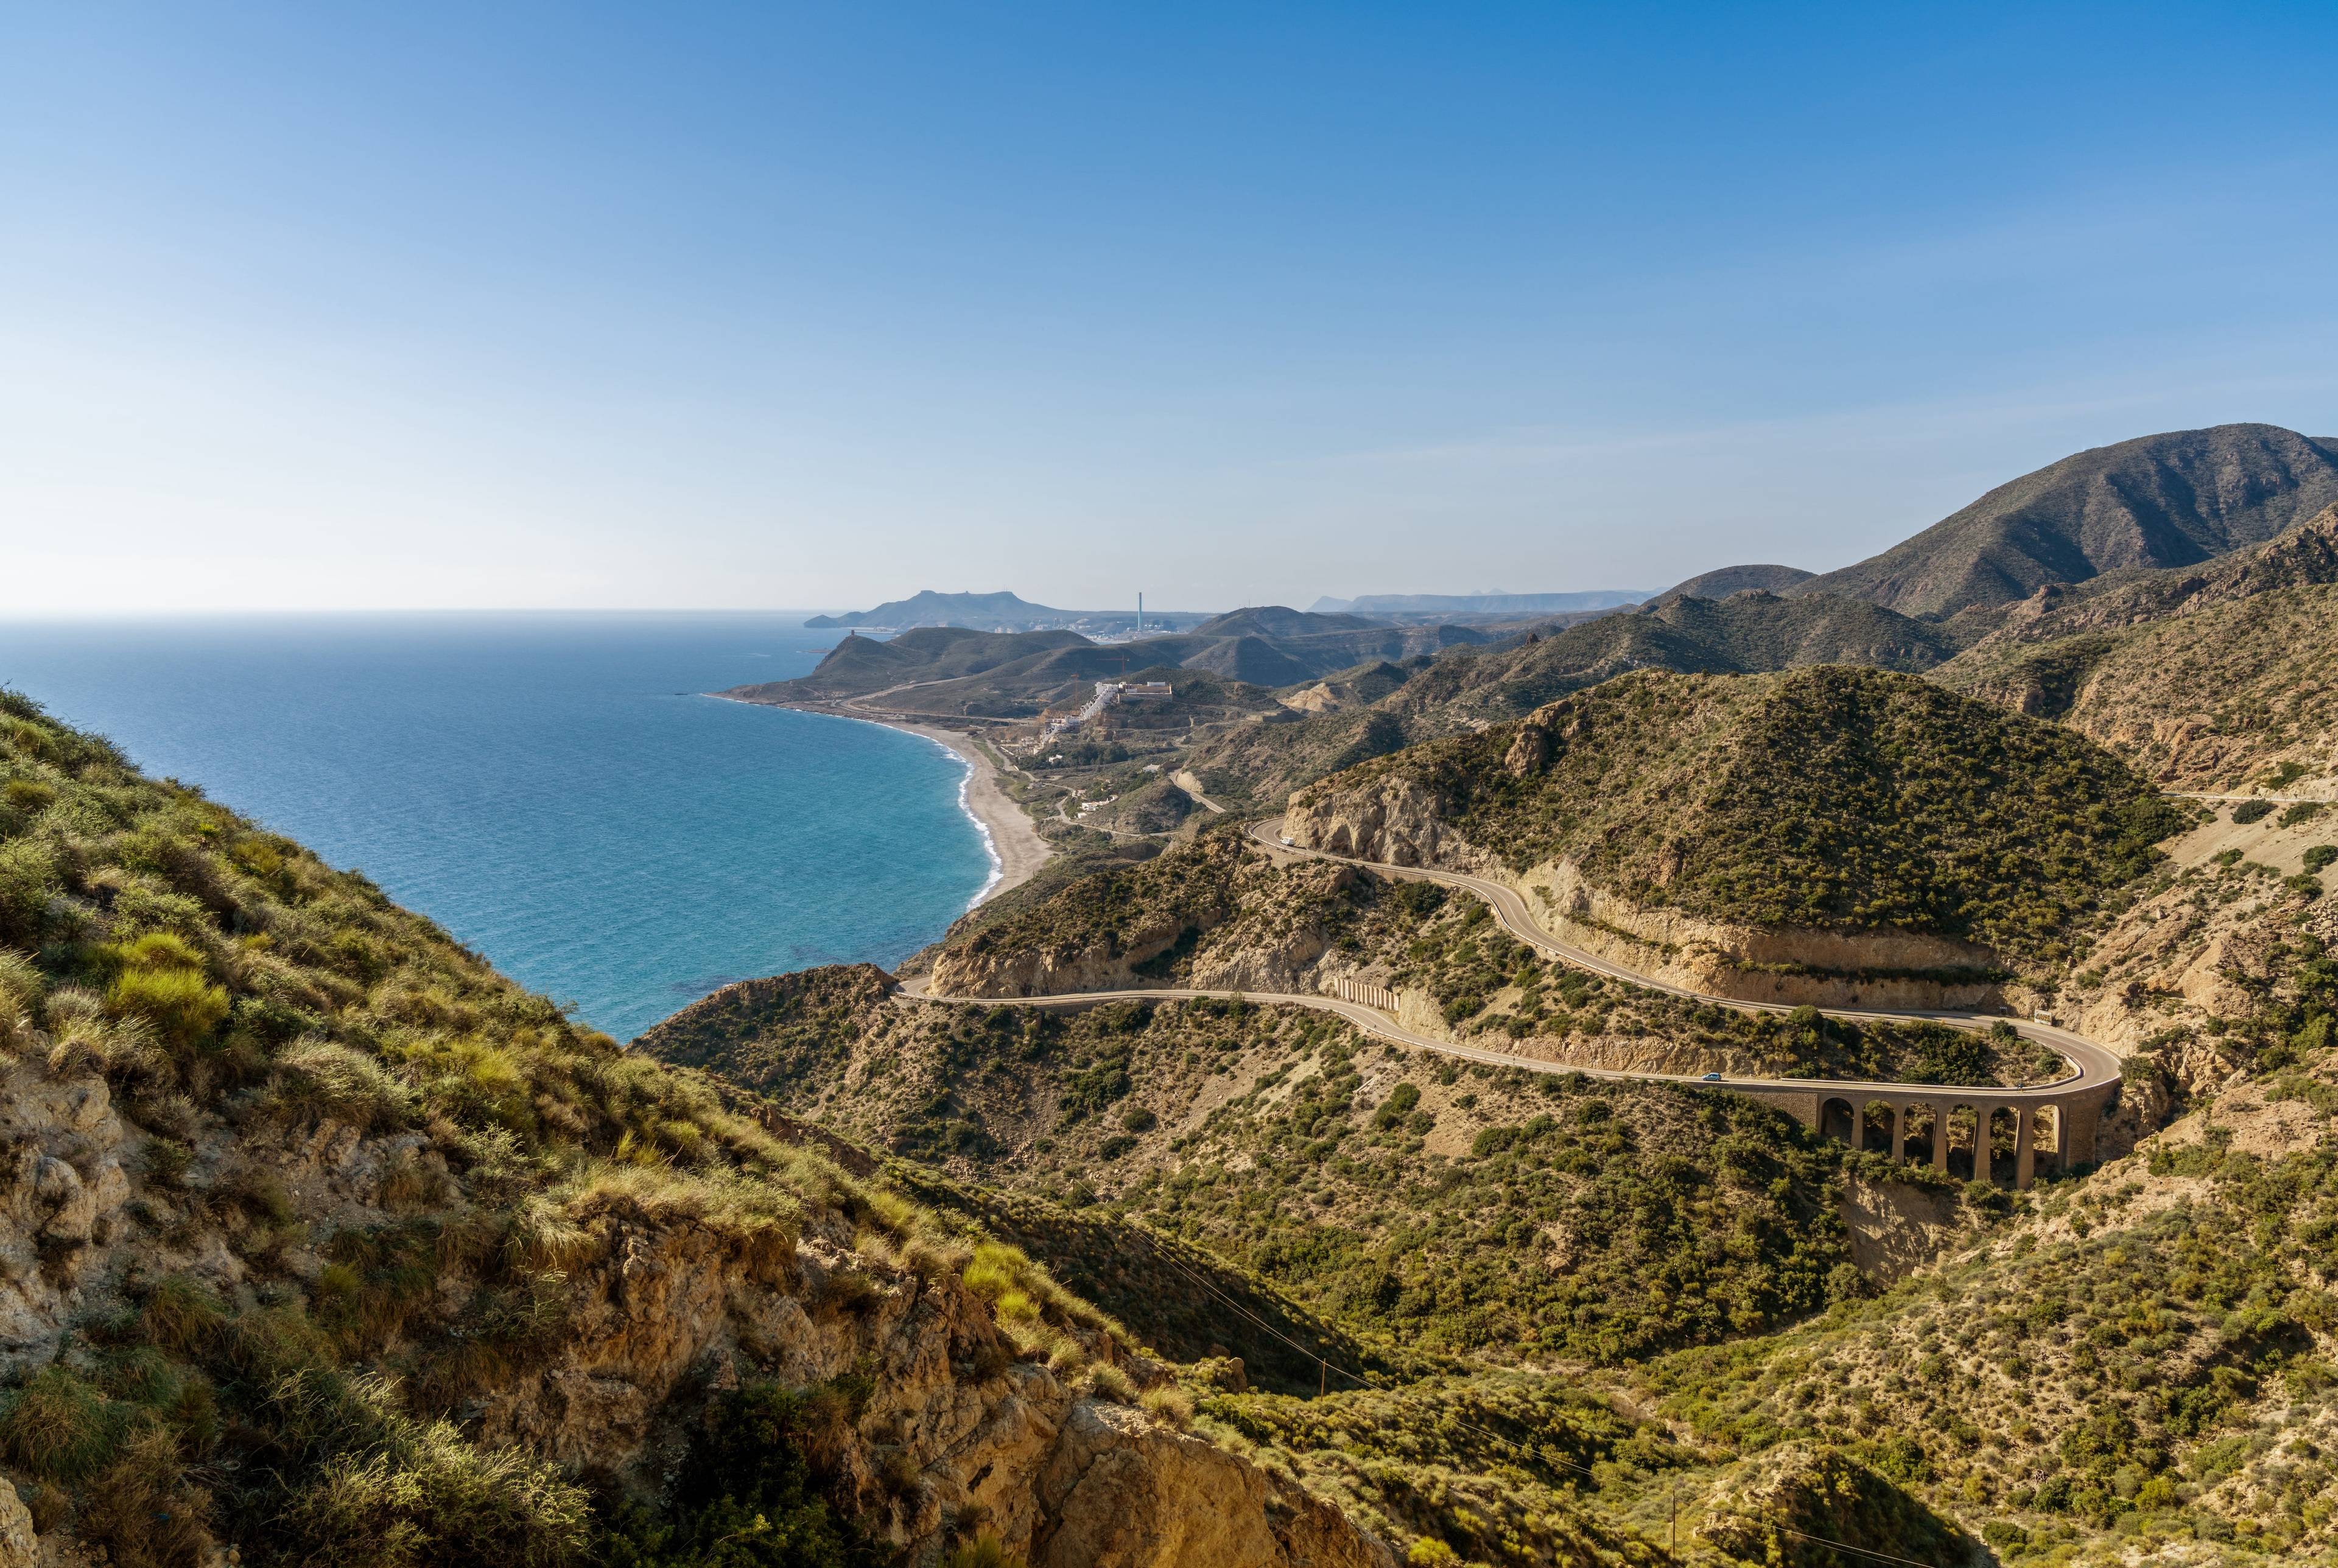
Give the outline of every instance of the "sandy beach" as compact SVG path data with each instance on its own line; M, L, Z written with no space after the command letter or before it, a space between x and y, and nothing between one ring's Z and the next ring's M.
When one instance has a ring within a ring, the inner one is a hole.
M998 875L980 897L985 900L1028 880L1054 852L1027 814L1001 787L997 766L988 753L967 733L936 726L886 720L867 719L940 743L968 763L971 770L963 796L968 809L984 828L998 864Z

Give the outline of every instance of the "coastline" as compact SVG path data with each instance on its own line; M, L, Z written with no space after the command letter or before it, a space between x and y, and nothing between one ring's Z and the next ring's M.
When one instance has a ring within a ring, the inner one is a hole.
M999 781L997 764L968 734L942 727L788 703L761 703L711 691L708 696L753 706L784 707L873 724L920 737L946 750L965 765L967 771L959 788L959 807L981 833L993 867L990 878L969 904L969 909L1029 880L1054 853L1027 813L1007 793Z

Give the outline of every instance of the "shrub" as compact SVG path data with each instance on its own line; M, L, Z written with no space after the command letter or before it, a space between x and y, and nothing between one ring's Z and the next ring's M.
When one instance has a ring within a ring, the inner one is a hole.
M146 1343L180 1355L189 1355L211 1344L225 1318L219 1303L204 1286L186 1275L171 1275L154 1283L139 1310L138 1324L140 1334Z
M90 1482L76 1534L107 1547L115 1568L168 1568L201 1562L203 1551L213 1544L210 1526L212 1495L193 1483L173 1435L158 1427L147 1427L124 1443L120 1457Z
M1165 1385L1148 1391L1139 1399L1140 1406L1160 1422L1181 1430L1190 1427L1194 1414L1192 1397L1175 1385Z
M1088 1380L1089 1392L1095 1397L1117 1404L1126 1405L1135 1403L1135 1396L1128 1378L1116 1367L1099 1363L1090 1369Z
M1417 1086L1410 1083L1399 1083L1391 1091L1388 1097L1373 1114L1372 1122L1375 1128L1384 1131L1393 1128L1418 1106L1421 1093Z
M11 1396L0 1416L0 1451L13 1464L44 1479L73 1484L87 1479L112 1460L127 1427L129 1412L62 1365L51 1364Z
M2235 824L2244 825L2254 824L2271 814L2274 808L2274 802L2259 799L2252 799L2235 805L2232 813L2232 819Z
M107 991L107 1006L117 1014L143 1018L176 1054L184 1054L208 1040L228 1015L231 1002L224 988L210 983L199 969L173 966L125 969Z
M0 944L27 947L38 946L43 935L49 899L57 889L55 857L47 845L37 841L19 839L0 845Z
M850 1398L787 1390L757 1383L726 1394L709 1410L663 1513L622 1512L598 1546L594 1557L610 1568L874 1568L879 1558L821 1495L821 1476L812 1455L837 1451L850 1414Z
M589 1510L585 1494L548 1465L513 1451L487 1452L472 1446L446 1421L423 1424L392 1415L378 1448L334 1455L313 1480L295 1491L279 1518L277 1542L293 1562L361 1562L382 1568L557 1568L582 1560L588 1535Z
M280 1056L265 1103L284 1116L332 1117L366 1132L401 1125L414 1114L418 1100L413 1091L378 1061L347 1046L316 1039L298 1044Z

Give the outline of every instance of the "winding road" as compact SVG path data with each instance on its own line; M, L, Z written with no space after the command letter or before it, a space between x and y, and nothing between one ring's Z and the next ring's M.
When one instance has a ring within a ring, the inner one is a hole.
M1781 1104L1816 1126L1830 1102L1843 1101L1857 1119L1869 1101L1881 1100L1893 1108L1895 1153L1903 1138L1907 1107L1928 1104L1938 1117L1951 1106L1970 1104L1982 1116L1999 1109L2052 1108L2065 1119L2061 1148L2089 1158L2096 1116L2121 1083L2121 1058L2109 1048L2072 1032L2032 1020L1945 1010L1819 1009L1830 1016L1862 1021L1923 1021L1979 1032L2001 1023L2060 1054L2069 1071L2049 1083L2024 1087L1910 1083L1898 1082L1702 1075L1572 1065L1459 1044L1410 1029L1382 1009L1332 996L1172 987L1135 988L1023 997L966 997L938 995L905 985L905 999L933 1002L1076 1008L1130 999L1236 999L1307 1007L1342 1017L1370 1035L1411 1048L1477 1063L1597 1079L1661 1083L1728 1091ZM1249 834L1271 857L1280 859L1317 858L1356 866L1387 877L1433 882L1469 892L1485 902L1501 926L1518 940L1562 963L1667 995L1744 1012L1786 1014L1792 1007L1702 993L1654 979L1558 939L1540 926L1516 889L1493 880L1441 869L1395 866L1296 846L1282 839L1280 818L1253 824ZM2019 1116L2017 1132L2021 1184L2027 1185L2030 1117ZM1934 1163L1945 1169L1945 1151L1936 1148ZM2076 1129L2066 1119L2081 1113Z

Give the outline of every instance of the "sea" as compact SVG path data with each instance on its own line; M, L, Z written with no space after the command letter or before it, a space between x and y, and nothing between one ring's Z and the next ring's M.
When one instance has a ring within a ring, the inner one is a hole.
M704 692L807 673L837 637L778 613L444 614L0 622L0 683L31 696L64 722L110 737L148 772L174 778L372 880L528 986L572 1006L575 1017L623 1040L728 982L825 964L867 960L889 966L939 936L995 877L988 838L963 807L966 764L933 740L866 722L722 701Z

